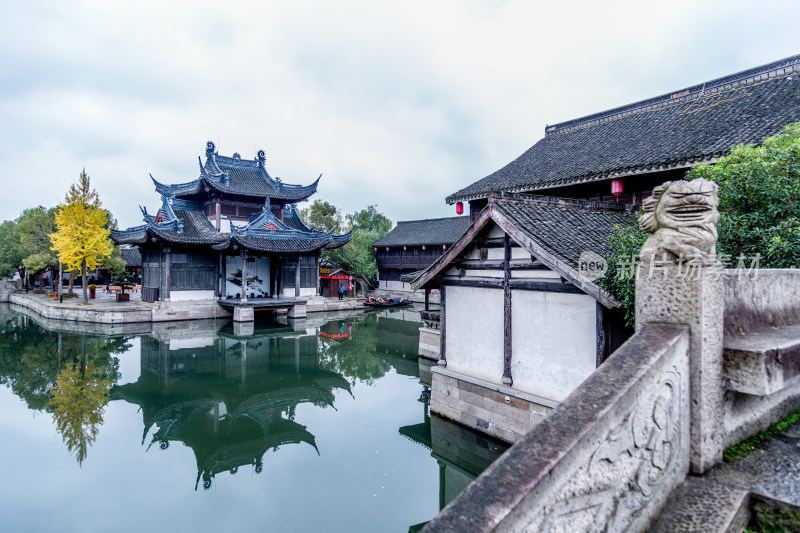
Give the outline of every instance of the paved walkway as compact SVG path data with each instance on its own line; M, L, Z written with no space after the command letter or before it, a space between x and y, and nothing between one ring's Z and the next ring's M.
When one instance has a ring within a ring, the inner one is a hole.
M791 426L770 439L764 446L744 458L729 464L723 463L702 476L691 476L673 493L651 531L670 533L725 531L742 531L753 518L772 517L775 522L788 515L794 524L783 524L783 531L800 531L800 508L791 506L800 506L800 423Z

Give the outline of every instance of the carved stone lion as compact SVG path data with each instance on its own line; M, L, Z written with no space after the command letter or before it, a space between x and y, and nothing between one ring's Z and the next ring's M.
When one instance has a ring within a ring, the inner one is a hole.
M704 261L715 260L715 244L718 236L716 226L719 219L717 185L705 179L698 179L691 181L682 181L666 182L653 190L653 195L643 201L643 213L639 221L641 228L652 235L647 239L640 252L642 259L656 258L669 260L692 259Z

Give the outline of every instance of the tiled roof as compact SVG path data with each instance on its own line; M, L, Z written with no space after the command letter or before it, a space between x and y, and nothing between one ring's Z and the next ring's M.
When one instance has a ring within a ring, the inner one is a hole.
M320 178L306 186L285 184L279 179L272 179L265 167L265 157L262 150L255 160L244 160L237 153L232 157L222 156L216 153L214 143L208 142L205 163L200 162L200 175L198 179L184 183L171 185L160 183L151 176L158 192L163 195L179 198L197 194L206 186L224 194L263 199L268 198L293 202L304 200L315 193Z
M508 219L523 233L553 256L558 258L577 272L580 254L585 251L590 251L607 258L611 251L606 242L613 230L615 224L626 226L636 224L636 217L622 206L544 198L524 199L517 197L491 199L491 203L497 211Z
M315 251L324 248L331 241L331 237L315 238L304 238L300 237L276 238L242 235L231 235L231 242L235 243L248 249L265 252L288 253L301 253Z
M449 245L458 240L470 225L470 220L468 216L454 217L408 221L400 221L394 229L373 244L375 246L398 246L439 245L444 244Z
M120 251L121 258L125 261L128 267L142 267L142 259L141 254L138 248L121 248Z
M761 144L766 137L776 134L785 125L800 120L800 55L640 102L552 126L547 127L545 137L508 165L448 197L447 202L483 197L490 191L519 192L650 171L687 167L703 161L711 161L726 154L736 144Z
M175 215L182 225L182 229L163 229L158 225L151 226L149 229L155 235L166 241L176 243L207 244L215 244L223 242L227 240L227 236L216 231L203 211L193 210L186 210L174 209Z

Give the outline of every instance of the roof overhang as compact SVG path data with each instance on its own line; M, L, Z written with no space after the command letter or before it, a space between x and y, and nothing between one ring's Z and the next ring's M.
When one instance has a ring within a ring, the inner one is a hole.
M490 201L462 237L454 244L415 280L410 285L415 290L424 287L433 281L443 277L448 267L471 246L474 240L491 221L497 224L509 237L548 267L559 274L563 278L577 287L607 308L613 308L619 305L618 301L613 298L593 282L582 279L575 269L548 251L533 238L497 209L494 204Z
M607 172L557 180L536 184L527 184L495 190L457 196L457 192L445 199L448 206L460 201L469 201L488 198L498 192L511 193L523 193L571 186L642 175L681 169L688 169L701 164L712 164L728 152L716 154L655 165L613 170Z

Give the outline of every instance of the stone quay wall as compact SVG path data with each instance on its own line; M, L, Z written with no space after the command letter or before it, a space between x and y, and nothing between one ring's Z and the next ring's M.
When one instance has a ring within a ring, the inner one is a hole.
M532 426L542 421L558 403L507 386L487 381L449 370L445 367L434 366L430 369L436 377L432 382L430 407L432 411L471 428L476 428L482 432L509 443L514 443L522 439Z

